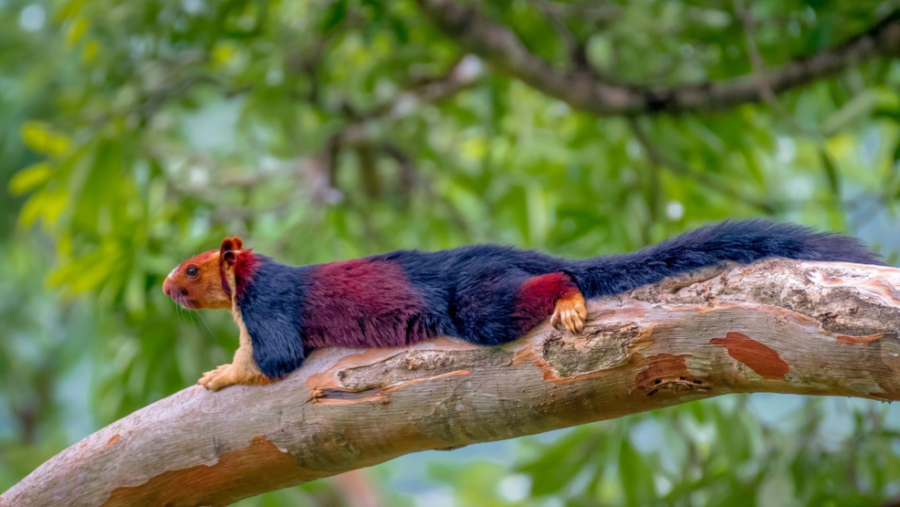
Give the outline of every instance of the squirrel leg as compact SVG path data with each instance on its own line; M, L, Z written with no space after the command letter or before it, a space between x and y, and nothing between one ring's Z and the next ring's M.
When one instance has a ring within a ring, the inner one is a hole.
M232 363L219 366L217 369L204 373L197 383L207 389L214 391L236 384L251 385L265 384L272 381L260 371L253 358L252 346L249 334L242 328L239 348L236 352Z
M587 315L584 298L577 285L568 273L561 272L554 272L532 277L524 281L519 289L517 309L514 314L521 323L522 331L526 332L550 315L553 327L564 327L568 332L577 333L582 331Z
M551 324L555 327L559 328L560 324L570 333L582 333L587 315L584 297L578 290L559 298L556 302L553 314L551 318Z
M241 384L244 385L257 385L269 383L271 380L260 372L252 358L252 352L241 346L236 353L232 363L219 366L217 369L207 372L198 380L198 384L210 390L217 391L225 387Z
M231 385L235 382L230 382L231 372L230 374L231 364L224 364L213 370L205 372L202 377L198 380L197 384L202 386L207 389L213 390L215 391L226 385Z

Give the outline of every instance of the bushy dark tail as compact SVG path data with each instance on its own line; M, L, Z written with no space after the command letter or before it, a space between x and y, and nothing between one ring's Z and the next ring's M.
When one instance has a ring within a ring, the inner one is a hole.
M749 263L767 257L820 261L836 261L882 265L878 256L872 253L857 239L832 233L819 233L807 227L759 220L739 221L727 221L693 230L654 246L629 254L606 257L597 257L578 262L572 271L581 290L587 298L616 294L684 272L725 262Z

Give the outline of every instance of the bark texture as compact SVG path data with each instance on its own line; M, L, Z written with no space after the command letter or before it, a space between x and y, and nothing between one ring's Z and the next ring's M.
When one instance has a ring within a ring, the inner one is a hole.
M571 335L542 325L522 340L497 348L483 348L441 338L406 349L326 350L316 352L303 367L283 382L257 387L231 387L215 394L193 386L136 412L69 447L0 496L0 506L222 506L250 496L386 461L404 454L429 449L444 449L538 433L729 393L766 392L848 396L900 401L900 269L848 264L787 261L775 259L744 266L712 268L618 296L589 301L589 321L583 335Z

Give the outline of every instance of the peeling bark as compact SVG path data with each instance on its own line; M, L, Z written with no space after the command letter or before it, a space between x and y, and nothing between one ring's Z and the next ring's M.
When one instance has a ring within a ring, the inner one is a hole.
M589 321L583 335L571 335L543 325L518 342L487 349L448 339L436 339L407 349L321 350L287 380L266 386L234 387L215 393L193 386L136 412L69 447L0 496L1 506L221 506L242 498L380 463L407 453L517 437L730 393L765 392L848 396L900 401L900 269L848 264L775 260L744 266L712 268L612 297L589 301Z

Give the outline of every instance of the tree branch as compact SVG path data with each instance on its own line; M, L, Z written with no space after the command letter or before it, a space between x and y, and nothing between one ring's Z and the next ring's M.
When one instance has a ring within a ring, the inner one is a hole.
M233 387L214 394L195 386L161 400L93 434L54 457L0 497L1 507L28 505L115 506L167 505L172 506L226 505L239 499L379 463L415 451L450 448L527 435L730 393L765 392L847 396L900 401L900 270L894 268L772 259L745 266L710 268L617 296L589 302L590 321L583 335L573 336L543 325L523 339L501 347L480 347L442 338L404 349L318 350L298 372L281 382L266 386Z
M781 93L839 73L845 69L877 57L894 57L900 54L900 9L896 9L881 21L866 31L835 47L768 69L764 76L749 75L718 81L713 81L670 88L648 88L635 85L622 85L604 80L584 69L561 69L530 52L512 31L490 19L479 11L476 3L460 5L453 0L416 0L439 29L465 49L479 55L494 67L518 78L542 92L565 102L574 108L600 116L627 115L661 112L677 113L727 110L741 104L760 101L767 90Z

